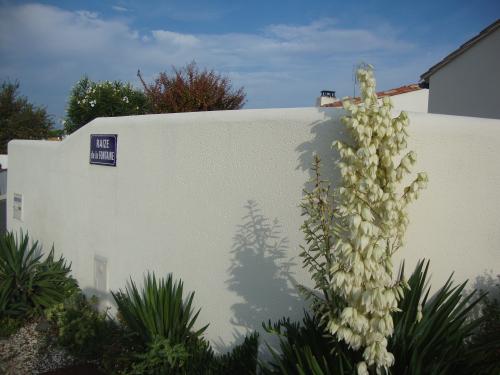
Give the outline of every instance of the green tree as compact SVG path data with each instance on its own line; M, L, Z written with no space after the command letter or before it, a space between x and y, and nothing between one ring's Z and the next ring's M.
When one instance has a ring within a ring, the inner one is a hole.
M143 79L139 70L138 75L143 85L145 93L148 98L151 105L151 109L153 113L167 113L224 110L232 110L242 108L245 102L246 95L242 87L238 89L233 89L230 79L215 72L206 70L200 71L195 62L193 62L180 69L173 67L173 74L168 74L165 72L160 73L152 84L146 84Z
M28 102L27 98L19 95L18 91L19 87L19 83L3 82L1 86L0 95L0 153L6 155L8 142L13 139L43 139L48 137L53 125L52 119L47 113L45 108L36 106Z
M139 90L134 89L130 83L123 83L119 81L107 81L95 82L86 77L82 77L71 90L64 128L68 134L70 134L89 122L98 117L108 117L134 115L138 115L148 113L147 97Z

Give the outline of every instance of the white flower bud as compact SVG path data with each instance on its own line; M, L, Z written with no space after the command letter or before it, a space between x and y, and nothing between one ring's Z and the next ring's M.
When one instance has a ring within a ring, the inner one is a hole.
M362 361L364 362L359 362L357 365L357 374L360 375L369 375L369 373L367 367L366 362Z

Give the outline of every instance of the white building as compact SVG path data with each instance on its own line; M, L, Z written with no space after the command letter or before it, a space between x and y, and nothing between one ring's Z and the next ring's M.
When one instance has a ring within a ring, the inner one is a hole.
M492 118L500 118L500 96L498 92L500 85L500 19L499 19L433 66L421 76L422 84L429 88L429 112L433 113Z

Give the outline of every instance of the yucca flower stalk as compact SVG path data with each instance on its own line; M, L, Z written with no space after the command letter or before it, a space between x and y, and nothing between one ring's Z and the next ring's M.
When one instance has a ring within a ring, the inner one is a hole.
M426 186L427 178L426 173L419 173L409 185L404 187L403 183L416 161L416 154L411 151L400 157L407 145L409 119L404 111L393 119L391 99L385 96L380 103L375 93L375 82L372 66L364 66L356 72L361 90L361 103L355 103L347 99L342 102L347 114L341 119L350 136L350 142L336 141L334 145L340 155L337 165L341 174L339 187L331 190L329 182L321 179L319 156L314 158L312 186L311 191L306 191L301 207L306 218L302 227L307 245L303 247L301 255L304 266L310 272L315 285L313 290L301 288L308 298L312 298L314 312L320 315L329 333L350 346L353 350L361 352L363 360L357 364L358 375L366 375L372 369L379 373L393 365L395 358L387 349L387 339L393 334L394 326L391 314L398 310L398 302L402 297L406 282L402 280L394 281L392 256L403 244L404 235L409 222L407 214L408 204L418 198L420 190ZM420 309L415 319L422 319Z
M378 372L393 365L394 357L387 349L387 338L392 335L394 327L391 313L398 311L398 301L403 295L404 281L394 282L392 256L403 244L403 237L409 222L407 214L407 205L418 197L419 191L427 185L426 173L420 173L408 186L401 188L405 176L410 173L410 168L416 161L416 154L411 151L401 158L400 154L407 148L407 128L409 121L406 113L402 112L394 119L391 114L392 106L390 97L384 97L380 105L375 92L375 82L372 66L366 66L356 71L361 91L361 103L355 105L349 100L343 100L343 106L348 114L341 119L351 135L352 144L338 141L334 143L340 154L340 159L337 164L341 174L341 184L334 192L334 218L338 227L334 235L333 257L329 271L330 287L334 294L340 296L345 303L342 309L328 312L328 331L357 351L362 350L364 360L357 365L359 375L368 374L369 367L374 367Z

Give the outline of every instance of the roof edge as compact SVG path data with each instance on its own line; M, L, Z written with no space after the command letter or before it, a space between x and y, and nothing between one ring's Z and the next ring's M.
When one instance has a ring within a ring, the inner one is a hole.
M480 41L495 31L500 28L500 19L498 19L484 29L478 34L464 43L457 49L449 54L436 64L431 67L424 73L420 77L421 81L427 82L431 75L432 75L460 55L464 53Z
M386 96L395 96L422 90L424 87L416 83L414 84L410 84L382 91L377 92L376 95L378 99L382 98ZM339 100L335 102L322 105L321 107L342 107L342 103L343 99L339 99ZM350 97L347 99L351 100L355 105L361 102L361 97Z

